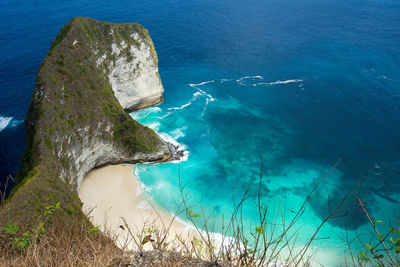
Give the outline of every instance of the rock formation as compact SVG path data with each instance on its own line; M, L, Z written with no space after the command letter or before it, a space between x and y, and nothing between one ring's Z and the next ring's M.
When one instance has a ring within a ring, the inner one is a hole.
M137 24L100 22L92 19L77 17L64 26L53 42L49 52L40 66L30 106L26 116L26 151L23 156L15 187L3 213L12 212L18 210L29 219L34 218L44 205L59 201L67 214L80 213L80 202L76 192L85 174L93 168L107 164L161 161L168 159L171 155L169 147L154 131L134 121L126 112L156 104L162 101L163 88L158 73L156 52L146 29Z
M155 51L151 39L147 38L142 38L137 33L130 36L140 44L140 46L132 45L128 47L127 43L123 41L119 44L112 44L112 55L118 58L110 65L109 78L110 82L115 95L123 108L127 110L135 110L147 107L153 105L162 101L162 97L163 89L158 71L156 54L151 51ZM129 49L128 53L132 55L132 59L123 55L123 49ZM108 57L105 53L97 62L101 64Z

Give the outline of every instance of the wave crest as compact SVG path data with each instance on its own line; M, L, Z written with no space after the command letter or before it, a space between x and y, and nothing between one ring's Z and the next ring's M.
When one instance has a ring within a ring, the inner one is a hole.
M13 118L11 117L4 117L0 116L0 132L6 128L9 124Z
M130 113L131 117L135 120L138 120L146 118L149 114L153 113L157 113L162 111L163 110L159 107L150 107L148 108L136 111Z
M303 82L303 79L288 79L290 80L286 80L282 81L280 80L273 82L267 83L270 85L285 84L292 83L296 83Z

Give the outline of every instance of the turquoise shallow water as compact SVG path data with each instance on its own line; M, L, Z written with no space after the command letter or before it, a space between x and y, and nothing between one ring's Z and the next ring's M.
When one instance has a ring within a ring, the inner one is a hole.
M261 157L264 165L262 189L263 200L274 210L280 205L287 210L288 218L298 208L315 183L341 158L339 166L324 182L308 203L306 212L299 224L303 239L310 234L344 194L357 189L363 179L361 195L367 207L375 218L384 222L378 226L384 228L397 222L400 187L398 181L400 170L400 6L398 0L356 0L352 1L326 0L284 1L280 0L258 1L102 1L25 1L5 0L0 3L0 132L0 182L9 174L15 175L20 157L24 149L24 126L22 122L28 106L38 68L60 28L74 16L86 16L116 22L138 22L148 28L158 53L160 74L165 88L164 101L161 105L132 114L140 121L184 145L189 154L187 160L181 163L181 176L193 201L198 203L210 214L230 214L232 210L232 194L238 197L249 190L244 219L250 230L257 224L255 205ZM321 249L329 249L329 265L335 265L342 256L343 244L336 234L346 228L367 235L366 221L355 201L353 195L349 196L337 219L329 221L321 231L315 246ZM157 202L171 211L179 200L178 163L139 166L139 176Z
M318 158L329 149L322 141L327 137L318 135L319 129L304 133L307 127L296 128L303 123L290 124L288 115L281 111L288 108L281 103L276 107L274 102L285 97L299 105L319 105L321 99L314 99L308 88L313 81L309 77L293 76L275 80L259 75L233 77L218 75L216 70L209 72L194 65L193 73L205 73L205 77L216 77L209 80L184 83L180 84L179 91L181 95L177 98L168 99L169 93L166 87L166 101L158 106L132 113L132 117L158 132L164 139L177 143L189 154L180 162L163 164L138 166L138 175L155 201L173 213L181 202L180 186L184 186L190 203L194 204L198 212L203 208L206 214L216 220L216 232L220 231L222 213L227 218L233 213L235 204L248 191L248 198L245 202L243 212L243 222L246 227L248 236L260 225L257 205L261 157L263 162L263 178L261 188L262 202L267 203L270 210L268 222L272 222L278 209L286 213L286 224L288 224L318 181L327 174L337 161L341 160L338 166L323 182L308 202L305 212L293 230L302 232L296 244L303 246L328 214L348 194L347 198L342 207L328 223L321 229L312 248L321 251L317 258L319 262L333 267L344 262L344 256L348 256L346 246L342 239L347 228L352 238L355 230L367 239L369 226L355 199L359 191L359 186L363 178L360 173L350 181L347 169L352 164L343 164L342 153L338 157ZM366 170L367 175L361 190L361 196L376 217L384 221L382 227L388 227L387 223L395 218L398 207L396 192L369 192L370 183L389 182L384 180L377 182L377 178L393 175L388 166L372 161ZM307 106L299 116L323 116L327 114L308 114L304 111L313 107ZM301 140L301 135L309 134L313 141ZM330 141L336 146L343 141L339 138ZM354 248L357 252L361 245L355 244ZM302 147L302 151L292 152L298 147ZM338 131L341 129L329 129L329 123L326 130ZM181 184L179 184L179 167L181 175ZM349 147L352 151L358 149Z

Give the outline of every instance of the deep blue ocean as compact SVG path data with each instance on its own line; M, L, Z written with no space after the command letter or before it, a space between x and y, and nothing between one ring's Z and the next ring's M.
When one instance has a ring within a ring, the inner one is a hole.
M230 216L235 202L247 191L249 195L243 214L244 222L250 230L257 226L258 213L256 205L261 159L263 163L262 201L269 203L270 210L286 209L288 219L300 206L317 181L327 173L340 158L340 164L324 181L308 203L306 211L298 225L300 231L299 246L310 236L332 208L349 192L348 197L335 219L328 222L320 232L314 246L321 251L321 262L331 265L339 264L339 258L343 258L345 246L339 237L346 229L366 235L369 226L354 197L358 191L367 208L383 228L398 223L400 192L400 3L396 0L372 0L354 1L332 0L208 1L50 1L46 0L30 1L1 0L0 6L0 179L3 183L8 174L15 176L21 155L25 147L23 122L32 93L38 68L60 28L75 16L88 16L99 20L140 23L149 30L159 56L159 70L165 90L163 104L131 114L133 118L156 130L165 138L173 139L187 150L187 159L180 163L181 179L191 200L209 214ZM137 168L140 179L156 202L172 212L180 200L178 174L179 163L142 165Z

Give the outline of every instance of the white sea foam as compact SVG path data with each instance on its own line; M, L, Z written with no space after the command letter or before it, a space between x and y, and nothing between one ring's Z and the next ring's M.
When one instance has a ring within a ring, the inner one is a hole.
M283 84L296 83L303 82L303 80L301 79L288 79L290 80L285 80L283 81L279 80L274 82L266 83L258 83L260 84L275 85L279 84Z
M170 133L173 139L178 140L180 138L185 136L185 133L183 131L187 130L187 126L186 126L179 128L172 131Z
M170 212L170 216L176 221L185 226L183 233L191 232L198 236L203 236L205 242L208 242L208 236L210 237L210 241L217 251L223 251L221 250L231 251L237 255L239 255L243 251L245 247L243 243L239 241L238 245L238 241L233 237L224 235L220 233L214 232L210 232L208 233L204 230L197 228L190 222L182 219L177 216L174 213ZM316 254L318 259L325 259L329 258L333 262L340 260L342 258L334 257L329 256L333 250L323 250L319 249L317 250L311 249L305 254L309 257L315 261L315 257L310 257ZM293 263L289 264L279 259L290 258L289 257L292 250L284 249L280 252L281 258L273 260L268 266L275 267L292 267L295 265ZM294 251L299 251L304 248L298 245ZM236 249L236 251L232 251L232 249Z
M276 85L281 84L298 83L303 82L303 79L296 79L280 80L272 82L267 82L245 83L244 81L250 79L248 80L253 80L257 79L260 80L264 80L264 77L263 77L259 75L254 75L256 76L245 76L240 78L236 80L237 83L244 86L253 86L253 87L261 85Z
M135 175L139 185L137 193L138 196L141 192L145 191L143 192L147 192L149 193L152 189L152 188L147 186L140 180L139 171L138 167L136 167L134 172L134 176Z
M187 161L189 156L189 152L186 148L185 144L179 142L168 134L167 133L159 132L158 134L163 140L172 144L178 147L178 150L183 151L183 157L182 157L178 160L170 161L173 163L178 163L183 161Z
M168 110L180 110L185 108L189 106L190 104L191 106L192 100L189 101L189 102L179 107L176 107L168 108ZM195 98L194 99L195 101Z
M250 79L264 79L263 77L259 75L254 75L256 76L245 76L240 78L235 81L239 83L242 82L243 80Z
M233 245L237 243L235 238L234 237L226 236L220 233L212 232L208 233L204 230L199 229L200 232L203 237L207 239L208 234L210 236L210 240L215 248L216 247L217 250L222 250L222 248L225 248L226 250L231 249ZM191 232L197 235L198 235L198 233L196 227L190 222L184 220L180 218L171 212L170 213L171 217L172 217L178 222L186 226L184 232ZM244 249L244 245L240 241L239 245L241 249ZM239 248L237 248L237 252L239 255L240 251ZM208 243L208 240L204 240L207 241Z
M203 119L205 112L210 101L214 101L214 99L212 99L206 98L206 102L203 108L200 118Z
M144 125L154 130L154 131L158 131L161 125L160 122L152 122L154 123L142 124Z
M12 119L12 117L4 117L0 116L0 132L6 128L8 126Z
M169 110L181 110L189 106L201 95L202 95L202 92L195 92L192 97L187 103L182 105L183 106L177 107L173 107L167 109Z
M167 112L165 115L157 117L157 118L161 120L167 117L173 113L171 112Z
M192 87L201 86L205 84L212 83L213 83L216 81L214 80L211 80L203 82L196 84L190 84L188 85Z
M210 94L198 87L209 83L215 82L215 80L209 80L211 81L207 81L196 84L187 84L198 91L194 93L192 97L187 103L182 105L183 106L167 108L169 109L167 110L181 110L189 106L201 96L204 96L206 99L205 106L204 104L203 110L201 114L201 118L203 118L205 112L208 104L211 102L215 101L215 98ZM159 118L163 118L170 115L171 114L167 114Z
M200 95L204 95L209 98L209 101L215 101L215 100L212 95L197 87L203 85L207 83L211 82L211 81L207 81L209 82L205 82L198 84L190 84L188 85L198 90L199 91L194 94L197 95L195 94ZM212 82L214 82L214 79L213 81Z
M131 117L135 120L138 120L146 118L149 114L157 112L161 112L162 111L160 107L151 107L149 108L148 108L137 111L130 113Z
M203 91L203 93L207 98L209 101L210 102L216 101L215 100L212 95Z

